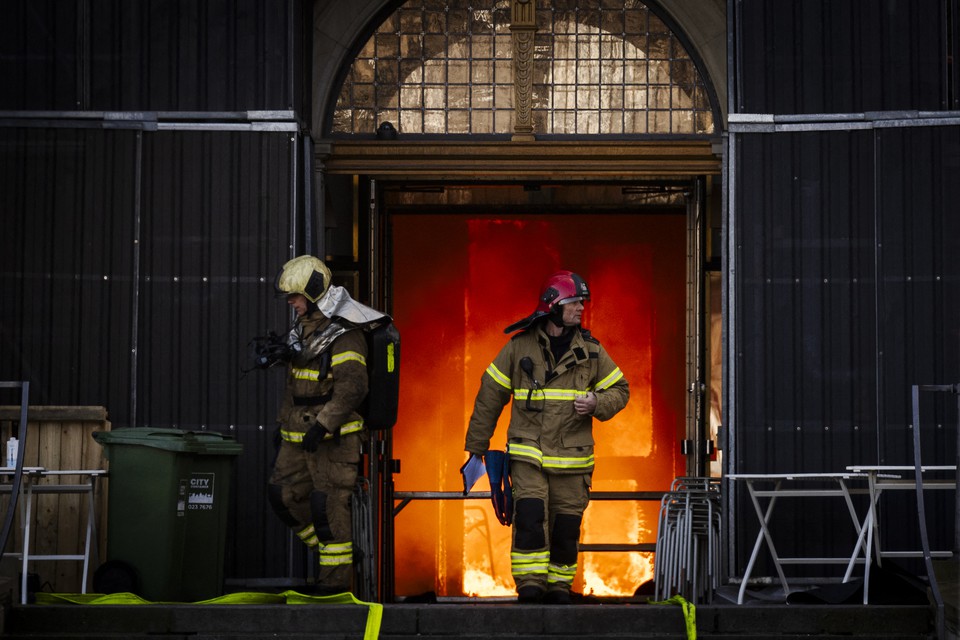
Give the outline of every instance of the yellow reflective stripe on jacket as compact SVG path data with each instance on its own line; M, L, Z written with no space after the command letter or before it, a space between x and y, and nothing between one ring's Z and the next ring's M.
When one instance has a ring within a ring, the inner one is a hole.
M594 467L595 461L594 455L578 457L558 456L544 456L541 450L534 446L514 443L507 443L507 451L510 456L529 460L545 469L582 470L588 470Z
M335 566L352 564L352 542L341 543L321 544L318 549L319 566Z
M553 583L572 584L577 570L577 564L565 565L551 563L548 565L547 578L548 583Z
M508 390L511 390L510 378L504 374L492 363L491 363L486 370L486 374L490 376L495 382Z
M351 361L355 361L366 367L366 361L363 355L354 351L348 351L331 356L331 366L342 364ZM299 368L291 368L292 375L295 379L302 380L318 381L320 377L320 371L315 369Z
M320 552L318 559L319 566L339 566L352 564L352 554L338 555L330 555Z
M541 450L533 446L513 443L507 443L507 451L510 456L514 456L531 459L538 465L542 464L543 458L543 454Z
M548 571L549 551L523 552L515 551L511 553L511 571L513 576L536 575L546 575Z
M308 380L315 381L319 380L320 370L300 368L292 368L291 371L293 378L300 380Z
M346 423L340 427L340 434L343 435L358 432L363 429L363 423L362 419L357 421L353 421ZM324 439L328 439L333 437L333 435L328 433Z
M591 469L594 465L594 455L582 457L571 457L549 456L544 456L542 462L542 468L563 469Z
M302 442L306 432L281 429L281 435L282 439L292 443L298 444ZM361 431L364 424L362 420L358 420L343 424L340 428L340 435L344 435ZM323 440L331 439L335 436L330 433L326 433Z
M543 389L516 388L512 390L515 398L522 400L529 398L533 401L542 401L546 399L546 396Z
M514 397L525 401L529 394L531 401L540 400L571 401L586 394L588 390L541 388L536 389L520 388L513 389Z
M618 366L612 371L596 385L596 389L601 390L611 387L624 377L622 372Z
M305 434L304 432L294 431L290 431L285 429L281 429L281 436L283 440L293 443L301 443Z
M319 541L315 531L314 525L311 524L296 534L307 546L312 547L318 545Z
M333 355L331 359L331 367L345 362L352 361L358 362L364 366L366 366L366 361L364 356L358 352L350 351L344 352Z

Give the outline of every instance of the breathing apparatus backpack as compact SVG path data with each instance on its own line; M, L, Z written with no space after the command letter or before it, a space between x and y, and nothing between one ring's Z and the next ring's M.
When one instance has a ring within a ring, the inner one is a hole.
M383 430L391 428L397 420L399 398L400 333L388 315L376 321L361 326L339 318L330 329L329 344L335 336L346 330L354 329L362 331L367 345L366 365L368 376L368 393L359 409L365 424L371 430ZM305 346L298 340L271 332L267 335L253 338L250 343L252 365L242 373L255 369L268 369L274 366L288 364ZM326 369L329 365L328 357L322 375L326 376Z
M365 425L371 430L383 430L391 428L396 423L399 400L400 333L392 321L388 320L371 327L361 327L366 339L368 351L366 361L368 376L368 393L359 411L364 418Z
M272 332L267 335L253 338L250 343L252 364L244 373L253 369L265 369L288 363L298 356L315 357L325 352L337 337L348 330L359 330L363 332L367 345L368 393L358 410L369 430L384 430L390 428L396 423L399 401L400 334L389 315L353 300L343 287L332 285L318 303L318 309L332 321L324 330L303 340L296 325L285 337ZM320 375L325 378L329 364L328 359Z

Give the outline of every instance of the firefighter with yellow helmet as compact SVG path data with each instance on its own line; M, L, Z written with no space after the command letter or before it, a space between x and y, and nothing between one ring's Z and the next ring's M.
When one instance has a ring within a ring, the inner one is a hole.
M512 398L511 418L507 434L507 452L513 495L511 516L513 525L511 568L520 602L569 603L572 582L577 570L578 546L583 513L588 504L594 461L593 419L608 420L626 406L630 388L620 369L590 332L580 326L584 304L590 297L586 282L572 271L559 271L546 278L535 313L505 328L505 333L523 330L509 340L483 374L466 436L465 449L472 457L485 456L502 410Z
M280 444L268 486L269 503L282 520L308 546L316 551L319 562L317 585L319 593L343 593L351 590L353 574L351 502L358 471L364 422L358 411L368 392L367 344L361 329L340 319L336 312L343 306L367 309L349 299L341 287L331 287L331 272L321 259L305 254L288 261L276 277L277 295L284 296L297 316L290 338L293 355L287 367L286 389L278 417Z

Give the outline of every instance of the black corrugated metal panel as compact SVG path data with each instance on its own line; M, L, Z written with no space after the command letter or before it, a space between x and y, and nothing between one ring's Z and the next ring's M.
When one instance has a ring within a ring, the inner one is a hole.
M80 108L80 75L78 67L80 4L75 2L17 0L0 5L0 82L3 88L0 92L0 109L51 109L60 110Z
M0 93L0 110L108 110L197 111L293 110L310 113L305 104L294 102L304 96L294 87L303 81L309 50L303 50L307 40L296 35L312 23L312 3L296 0L265 2L258 0L135 0L81 0L77 2L18 0L0 6L0 75L5 89Z
M129 373L134 250L133 237L137 144L137 133L127 131L110 134L88 130L0 129L0 194L3 224L0 245L3 305L0 309L0 377L7 380L30 380L33 404L79 404L107 406L117 417L129 414Z
M289 133L205 132L142 132L133 130L0 128L0 204L4 227L0 245L0 380L30 380L32 404L106 406L114 427L144 426L215 430L231 435L244 445L236 473L226 574L230 578L287 576L288 533L271 512L263 493L273 453L273 425L282 387L281 371L243 373L249 339L270 330L281 331L291 323L287 305L273 294L273 276L290 254L295 142Z
M875 446L876 399L875 378L875 307L872 140L869 133L857 132L826 136L815 133L773 136L742 136L738 214L740 244L737 318L743 328L738 386L742 436L748 444L738 449L738 466L755 470L832 471L851 463L851 458L871 457Z
M960 127L935 127L886 128L877 130L877 223L882 243L877 253L878 269L884 286L880 300L879 328L885 369L881 384L888 404L883 427L887 438L880 444L880 462L884 464L910 464L910 458L903 459L903 451L912 449L910 394L904 393L904 384L959 383L960 335L960 214L957 204L957 178L960 174ZM950 453L952 449L941 428L928 434L933 436L923 458L933 460ZM929 402L943 412L942 400ZM892 370L900 375L889 376L885 370ZM942 412L936 422L943 423Z
M269 508L264 491L273 451L273 426L282 380L279 370L243 374L250 339L269 330L280 331L290 323L286 305L273 295L273 276L289 255L293 142L289 133L257 134L214 132L171 132L145 136L143 174L137 376L137 424L188 429L209 429L233 435L245 446L237 467L236 533L227 573L229 577L259 577L281 575L285 568L286 534Z
M743 0L730 4L735 13L736 83L733 111L748 113L838 113L892 110L954 110L960 108L957 92L957 71L950 61L960 59L960 41L956 32L958 0L911 0L903 3L884 0L859 0L855 2L837 2L830 0Z
M960 211L957 205L957 178L960 174L960 127L886 128L877 131L877 221L882 242L878 250L878 270L883 284L878 325L883 366L880 385L885 401L878 463L894 465L911 464L913 448L912 402L906 386L916 384L952 384L960 382ZM921 451L924 464L956 465L957 430L957 397L951 394L925 394L921 394ZM951 548L956 502L954 492L936 491L927 498L928 528L942 550ZM911 514L916 502L912 495L896 495L889 498L886 511L881 512L886 531L905 529L902 514ZM890 540L891 548L918 548L915 527L909 527L905 533Z
M738 135L736 176L737 306L735 312L738 347L735 376L737 411L735 469L740 472L836 472L852 464L910 464L910 385L960 382L960 266L953 258L960 254L960 218L951 202L950 181L960 168L960 127L911 127L900 129ZM780 531L796 547L802 542L805 555L818 555L818 543L828 550L849 549L853 530L841 503L813 523L804 509ZM956 459L956 399L930 399L941 427L929 433L926 463L952 464ZM738 526L742 532L756 531L756 519L749 504L740 502ZM891 520L911 522L913 508L903 504L885 513ZM909 527L898 527L886 540L896 547L905 539L917 540ZM948 509L945 500L931 522L952 522L952 495ZM950 548L949 527L938 528L939 548Z

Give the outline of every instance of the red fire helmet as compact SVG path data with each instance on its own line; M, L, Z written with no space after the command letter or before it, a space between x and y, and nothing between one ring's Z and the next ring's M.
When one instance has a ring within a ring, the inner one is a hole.
M530 315L508 326L503 332L510 333L519 329L525 329L538 319L551 314L560 305L580 300L585 301L589 300L589 290L586 283L578 274L565 270L561 270L548 277L542 285L542 292L539 298L536 310Z
M548 277L542 287L542 291L536 311L547 313L557 305L561 305L580 300L585 301L589 300L589 290L586 283L578 274L565 270L561 270Z

